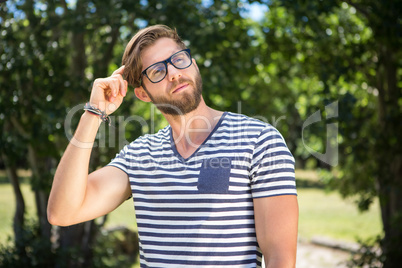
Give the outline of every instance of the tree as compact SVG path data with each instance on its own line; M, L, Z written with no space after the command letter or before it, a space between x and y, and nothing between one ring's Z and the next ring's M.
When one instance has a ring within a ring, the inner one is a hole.
M85 267L93 265L92 248L100 223L92 221L66 228L53 227L47 222L46 209L51 182L59 159L68 142L68 132L73 130L79 115L73 115L71 128L66 123L76 105L87 101L93 79L107 76L120 65L124 47L134 32L148 24L163 23L176 28L190 46L199 64L212 67L203 71L204 75L213 77L205 86L209 97L208 101L222 108L235 107L236 99L231 91L239 83L244 84L249 72L256 72L252 65L242 66L239 62L249 61L252 54L248 50L253 38L247 34L248 26L240 15L241 8L240 1L216 1L207 6L201 1L137 1L120 0L108 1L95 1L81 0L74 2L62 1L8 1L0 6L1 39L0 46L4 51L1 57L0 70L0 107L0 126L2 130L0 150L16 195L17 209L15 220L15 243L19 264L27 267L32 266L51 267L55 265L71 267ZM26 241L18 232L32 227L24 222L24 202L15 170L23 165L32 171L30 182L35 194L38 228L30 234L29 239L40 239L47 257L39 260L32 248L36 242ZM114 128L101 130L100 137L92 155L91 170L106 164L119 148L106 146L111 142L107 135L117 135L117 139L125 141L121 136L127 134L132 139L142 134L141 128L128 127L121 133L118 121L114 121ZM144 112L143 118L148 121L153 120L142 104L129 97L113 118L133 112ZM68 254L67 259L60 258L61 251L72 248L80 249ZM223 92L228 101L218 97ZM29 246L33 246L24 253L18 250L24 251ZM61 250L55 253L54 248Z
M299 109L301 118L305 118L315 110L334 101L339 101L339 147L340 157L337 175L330 180L330 184L336 187L345 196L356 196L360 209L367 209L375 196L379 197L382 215L384 235L381 245L385 259L384 267L398 267L401 261L402 227L402 203L399 197L402 190L402 145L399 136L402 130L402 92L400 83L401 67L401 51L400 20L401 7L397 1L336 1L296 1L274 1L269 5L270 11L263 27L268 45L275 46L282 57L287 57L291 65L283 75L292 87L298 86L302 89L298 97L298 102L302 102L300 106L306 105L307 109ZM316 137L321 141L321 149L325 144L326 132L315 128Z
M33 259L39 257L23 251L29 245L21 245L23 230L27 227L24 223L24 201L15 171L22 159L28 159L24 164L33 172L30 182L35 194L38 228L38 234L50 257L53 248L58 246L62 249L80 247L80 258L73 259L69 258L67 262L68 266L77 267L90 265L92 251L91 246L98 227L93 221L66 228L54 228L54 233L47 220L46 211L48 195L52 179L58 160L68 141L62 127L67 114L66 108L84 102L89 96L89 89L92 74L99 77L108 75L109 67L114 59L114 48L120 36L120 29L126 24L135 30L136 25L128 22L130 16L132 20L138 5L122 1L95 3L87 1L78 1L75 7L64 1L9 1L1 5L1 46L4 50L0 67L1 96L0 101L2 109L0 121L2 132L1 154L16 194L17 210L14 222L16 248L22 249L20 259ZM65 260L43 258L39 264L48 267L57 260L61 266ZM93 162L94 167L100 164L99 156L95 152ZM125 16L120 12L123 5L129 7ZM33 265L32 262L25 265Z

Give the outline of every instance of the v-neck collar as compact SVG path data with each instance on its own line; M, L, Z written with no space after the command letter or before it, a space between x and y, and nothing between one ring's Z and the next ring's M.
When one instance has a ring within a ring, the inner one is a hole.
M173 138L172 128L173 127L169 126L170 130L170 139L172 150L177 158L183 162L185 162L189 160L197 154L197 153L207 142L216 131L219 127L227 114L227 112L224 112L218 122L215 126L214 128L201 145L199 145L197 149L187 158L182 157L182 156L177 150L176 145Z

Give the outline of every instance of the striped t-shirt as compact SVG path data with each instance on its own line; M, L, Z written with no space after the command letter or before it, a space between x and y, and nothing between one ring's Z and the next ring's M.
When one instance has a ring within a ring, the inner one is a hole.
M296 195L294 167L294 158L288 149L282 136L273 126L240 114L225 112L205 142L186 160L177 152L172 136L172 131L169 125L155 134L142 136L123 148L110 165L120 168L128 174L133 195L140 245L140 259L141 267L187 267L261 267L262 254L257 242L254 220L253 198L257 198L281 195Z

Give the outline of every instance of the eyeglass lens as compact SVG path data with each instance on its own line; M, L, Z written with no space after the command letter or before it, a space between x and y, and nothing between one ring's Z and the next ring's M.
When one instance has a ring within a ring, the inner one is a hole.
M154 83L161 81L166 75L167 73L167 62L170 62L175 68L180 69L184 69L190 66L191 64L191 58L190 54L186 51L181 51L175 54L174 54L167 60L166 61L157 63L151 66L146 70L146 74L150 81Z

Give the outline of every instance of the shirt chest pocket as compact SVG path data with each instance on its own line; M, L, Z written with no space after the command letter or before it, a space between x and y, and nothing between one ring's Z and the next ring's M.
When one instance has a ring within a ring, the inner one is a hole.
M198 182L197 186L199 193L223 194L228 193L230 175L231 173L231 158L227 157L219 157L217 158L211 158L204 160L201 166Z

